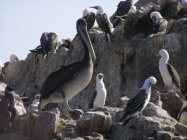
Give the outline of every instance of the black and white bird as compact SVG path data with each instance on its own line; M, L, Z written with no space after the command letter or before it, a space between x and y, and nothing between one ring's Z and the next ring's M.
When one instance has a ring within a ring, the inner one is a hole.
M107 93L107 89L106 91L105 85L103 81L104 75L102 73L98 73L100 74L97 74L96 79L96 88L93 94L90 105L89 107L92 108L103 108L105 104Z
M133 0L127 0L125 1L120 1L117 7L116 16L120 17L124 17L125 15L129 13L130 10L133 5ZM136 8L135 5L134 7L131 11L134 9L135 10L134 8Z
M181 84L179 75L175 69L172 65L168 63L169 58L169 54L168 53L165 49L161 49L159 52L159 54L161 57L159 61L159 70L161 75L164 82L165 87L166 91L171 90L175 91L179 91L179 94L181 97L180 92L181 88Z
M39 53L43 54L44 58L46 58L49 52L54 52L56 49L57 44L58 40L57 35L53 32L48 32L50 33L44 32L41 37L40 40L40 45L34 49L29 51L35 53Z
M95 17L95 13L92 12L87 9L84 9L83 12L83 18L86 19L87 25L87 30L89 30L94 26L96 15Z
M185 96L185 100L183 101L183 105L181 110L178 116L178 121L183 124L186 125L187 125L187 93Z
M159 12L155 11L153 12L151 12L150 17L153 22L152 31L150 37L152 37L156 35L160 35L165 33L168 25L168 21L164 18L163 18Z
M134 116L139 114L140 113L142 117L142 112L147 105L150 100L151 92L151 86L157 82L156 78L151 76L152 77L148 77L145 81L142 88L140 88L140 89L136 95L127 102L127 106L126 106L124 115L123 116L120 121L124 122L123 123L123 125L127 124L130 119Z
M58 48L58 49L65 48L69 49L72 48L72 40L69 38L62 38L62 43Z
M16 113L16 109L14 108L15 100L15 93L12 87L10 86L6 86L5 90L5 94L0 102L0 129L1 131L5 131L9 129L11 122L15 119Z
M98 25L105 34L106 38L110 45L111 43L112 32L113 26L109 18L105 12L103 8L104 7L98 6L93 6L95 7L91 7L89 8L93 8L97 10L98 10L96 14L96 20Z
M41 95L40 94L36 94L35 93L34 98L32 102L27 108L27 113L37 112L38 110L38 106L40 102L40 99Z
M50 74L44 82L42 87L41 90L41 94L40 103L38 109L42 109L49 103L65 103L66 106L69 111L71 111L71 109L68 104L68 101L71 99L86 87L89 83L92 77L94 64L93 66L93 64L96 59L95 53L87 31L87 24L85 19L83 18L79 18L81 19L78 19L76 24L77 28L77 32L79 37L82 42L84 49L84 55L82 59L82 60L76 62L62 68Z

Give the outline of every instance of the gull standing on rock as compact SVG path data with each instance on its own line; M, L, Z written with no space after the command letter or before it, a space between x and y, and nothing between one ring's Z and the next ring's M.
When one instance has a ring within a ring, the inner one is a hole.
M151 76L152 77L148 77L145 81L142 88L140 88L140 89L136 95L127 102L127 106L126 106L124 115L123 116L120 121L124 122L123 123L123 125L127 124L130 119L134 116L139 114L140 113L142 117L142 112L147 105L150 100L151 92L151 86L157 82L156 78Z

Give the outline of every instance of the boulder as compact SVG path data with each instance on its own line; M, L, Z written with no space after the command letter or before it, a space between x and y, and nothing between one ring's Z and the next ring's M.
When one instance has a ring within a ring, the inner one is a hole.
M58 123L60 113L57 114L53 112L49 112L45 111L47 112L41 112L37 114L33 113L20 116L17 117L12 124L12 132L17 132L21 133L21 134L29 139L33 140L50 139L54 136L53 135L56 131L56 127Z
M77 122L77 131L85 133L88 132L92 132L105 133L109 132L109 131L111 128L112 124L112 120L110 115L103 112L98 111L94 112L88 111L90 112L85 113Z
M177 119L177 117L182 107L183 103L181 99L177 93L175 92L170 91L170 92L161 93L161 99L163 103L162 108L166 110L173 118Z
M148 139L157 139L161 140L176 139L185 139L187 136L187 128L186 126L179 123L173 118L163 109L150 102L143 112L143 117L139 116L137 116L133 118L129 121L129 123L124 126L123 127L119 121L119 120L113 123L112 130L112 135L109 135L112 139L117 140L121 140L126 139L124 140L139 139L143 139L141 140ZM119 111L118 113L121 114L118 116L123 116L123 112Z

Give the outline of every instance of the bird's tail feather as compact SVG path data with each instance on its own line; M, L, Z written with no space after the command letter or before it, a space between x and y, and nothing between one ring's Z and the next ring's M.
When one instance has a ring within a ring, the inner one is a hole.
M106 39L108 42L110 46L111 44L111 35L109 34L105 34Z
M123 117L119 120L123 123L122 126L125 126L129 121L132 117L130 116L126 117Z

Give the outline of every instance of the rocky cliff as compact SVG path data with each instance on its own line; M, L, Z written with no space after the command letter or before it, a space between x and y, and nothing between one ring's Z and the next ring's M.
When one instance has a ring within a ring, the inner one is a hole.
M70 105L73 109L79 107L84 110L88 109L88 104L95 88L95 78L97 73L103 73L105 76L104 81L107 91L106 105L112 107L117 107L122 96L132 97L142 85L144 80L149 76L155 76L159 82L154 86L152 90L163 91L163 83L158 68L159 57L157 56L160 49L163 48L167 49L170 55L170 59L169 61L176 69L180 75L183 89L187 90L187 28L187 18L181 18L177 20L173 19L168 20L169 23L166 34L154 37L148 37L147 34L149 28L142 30L138 24L144 23L143 20L146 20L146 15L151 8L156 4L154 3L150 3L146 4L146 0L143 0L137 3L137 7L145 6L146 8L136 14L129 17L133 25L127 28L128 21L126 21L115 28L113 33L112 44L109 46L102 31L97 28L93 28L89 32L97 58L94 68L94 73L91 81L87 88L85 89L70 101ZM113 113L105 114L103 110L97 113L87 112L85 115L94 117L92 119L97 121L97 118L101 118L100 122L107 122L107 125L101 126L102 129L95 127L89 132L94 132L101 133L109 139L134 139L138 138L145 139L170 139L174 136L174 139L180 139L180 136L187 136L187 127L177 123L177 121L169 116L166 111L150 103L150 107L153 111L153 114L147 114L148 118L145 117L141 118L135 118L127 128L123 127L119 127L117 121L119 121L120 113L121 108L116 111L115 109L111 111ZM15 62L9 65L6 70L5 77L6 82L16 86L16 92L21 95L25 92L28 94L39 93L42 85L47 76L60 68L79 60L83 57L83 48L78 36L73 39L73 48L69 50L63 48L57 51L57 54L51 54L45 59L40 55L30 53L25 60ZM83 121L84 119L78 121L78 124L75 129L81 131L85 130ZM95 137L99 137L103 138L104 137L94 133ZM180 100L178 112L180 109L182 104ZM124 131L129 134L130 135L124 134ZM109 131L112 135L107 135ZM94 115L98 116L95 120ZM165 107L166 110L170 107ZM109 112L108 107L106 112ZM150 111L148 107L147 112ZM177 116L175 113L173 117ZM74 132L74 125L72 128ZM87 122L88 126L90 122ZM76 135L78 138L80 135ZM142 19L141 21L137 19Z

